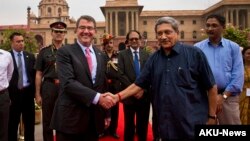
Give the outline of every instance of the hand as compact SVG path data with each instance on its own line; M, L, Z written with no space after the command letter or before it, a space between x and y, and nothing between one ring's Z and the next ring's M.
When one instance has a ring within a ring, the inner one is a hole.
M139 99L143 96L144 90L143 89L141 90L133 96L136 97L134 98Z
M103 108L108 109L115 105L116 103L116 101L109 95L111 94L104 93L106 94L101 94L99 100L98 104L100 104Z
M109 117L110 118L105 118L104 120L105 124L104 128L106 129L110 126L111 118Z
M35 99L35 100L39 107L40 106L42 105L42 99L40 94L36 94Z
M222 105L224 101L224 100L221 94L218 94L217 97L217 105L216 114L220 113L222 110Z

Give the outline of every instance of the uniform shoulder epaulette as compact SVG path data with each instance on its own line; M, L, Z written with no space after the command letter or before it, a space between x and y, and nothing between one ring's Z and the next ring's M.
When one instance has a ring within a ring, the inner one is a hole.
M40 48L40 51L50 47L50 45L48 46L44 46Z

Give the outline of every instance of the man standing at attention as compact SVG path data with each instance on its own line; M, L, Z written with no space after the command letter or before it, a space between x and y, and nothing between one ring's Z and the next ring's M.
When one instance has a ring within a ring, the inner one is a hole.
M11 46L12 50L10 52L12 56L14 63L14 70L12 78L10 82L9 88L8 88L11 101L9 119L9 141L18 141L17 137L21 114L24 125L24 136L25 140L30 141L34 141L34 137L35 109L34 101L35 89L35 71L34 67L35 63L35 58L34 54L24 51L25 44L24 43L24 37L21 33L13 32L10 36Z
M217 87L211 70L204 54L201 50L192 46L180 43L178 40L179 30L179 25L177 20L171 17L162 17L156 21L155 28L156 36L159 42L160 49L151 55L144 66L138 78L129 86L127 88L116 95L109 94L117 101L120 101L128 97L136 94L140 91L151 86L151 90L152 106L155 113L155 117L154 122L156 122L157 131L155 131L159 136L162 141L173 140L194 140L195 132L195 125L200 124L216 124L216 105Z
M36 71L36 101L38 105L42 105L42 110L43 136L43 140L46 141L53 141L53 130L49 127L50 125L51 119L53 112L54 106L58 96L59 92L59 80L57 75L56 54L58 49L63 46L63 42L65 37L67 25L64 22L58 21L56 22L55 22L50 25L51 31L52 40L52 44L44 48L42 48L38 55L35 67Z
M242 91L244 80L244 72L243 61L241 51L239 45L234 42L224 38L222 36L224 30L226 25L225 22L225 18L222 16L214 14L207 17L206 20L206 24L205 26L208 37L209 38L195 44L195 46L199 47L205 54L208 60L210 66L212 70L218 89L218 94L217 98L218 100L217 115L219 124L241 124L240 116L239 103L239 95Z
M9 82L11 79L13 72L14 69L13 60L10 53L4 50L0 49L0 88L0 127L0 141L8 141L8 128L9 114L9 110L10 102L8 90Z
M51 127L56 130L56 141L98 141L98 134L103 130L104 126L107 128L110 122L110 116L106 115L107 111L104 109L107 109L114 105L114 100L110 97L103 94L107 90L105 86L107 81L105 73L106 69L105 55L96 47L92 43L96 33L96 22L94 18L85 14L77 20L76 25L75 32L77 36L77 41L73 44L61 47L57 52L56 64L57 63L58 76L60 83L60 93L56 102L51 122Z

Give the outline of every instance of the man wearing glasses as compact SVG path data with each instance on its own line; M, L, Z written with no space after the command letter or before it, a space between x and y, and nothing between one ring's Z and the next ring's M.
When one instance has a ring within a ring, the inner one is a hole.
M58 21L56 22L55 22L50 25L51 31L52 40L52 44L41 49L38 55L37 60L35 67L36 71L36 94L35 98L38 105L42 105L42 107L43 137L44 141L53 141L53 130L49 128L50 123L54 107L55 102L58 96L59 84L59 80L57 75L56 54L58 49L63 46L63 42L65 37L67 25L64 22Z
M150 102L149 98L149 94L145 93L149 91L143 89L134 96L126 99L123 102L125 124L124 135L124 141L134 141L135 132L138 136L138 140L141 141L146 141L147 139L147 133L149 116ZM122 87L123 89L127 87L134 82L139 75L144 66L145 63L149 56L149 54L145 50L141 49L141 40L142 36L139 32L135 30L131 30L127 35L126 38L127 39L129 48L120 52L119 51L118 59L118 63L119 69L121 73L121 80Z

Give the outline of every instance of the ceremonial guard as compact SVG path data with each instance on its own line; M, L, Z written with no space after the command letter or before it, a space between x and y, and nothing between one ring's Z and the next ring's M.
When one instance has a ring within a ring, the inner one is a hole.
M103 48L105 55L106 53L107 68L106 72L107 80L108 91L115 94L116 93L119 91L120 91L120 81L117 79L119 79L118 66L117 67L118 61L118 52L114 50L114 37L111 35L107 33L106 32L103 36ZM118 124L119 105L119 103L112 107L111 110L111 122L109 127L103 133L99 135L100 137L105 135L109 135L117 139L119 138L119 136L116 132Z

